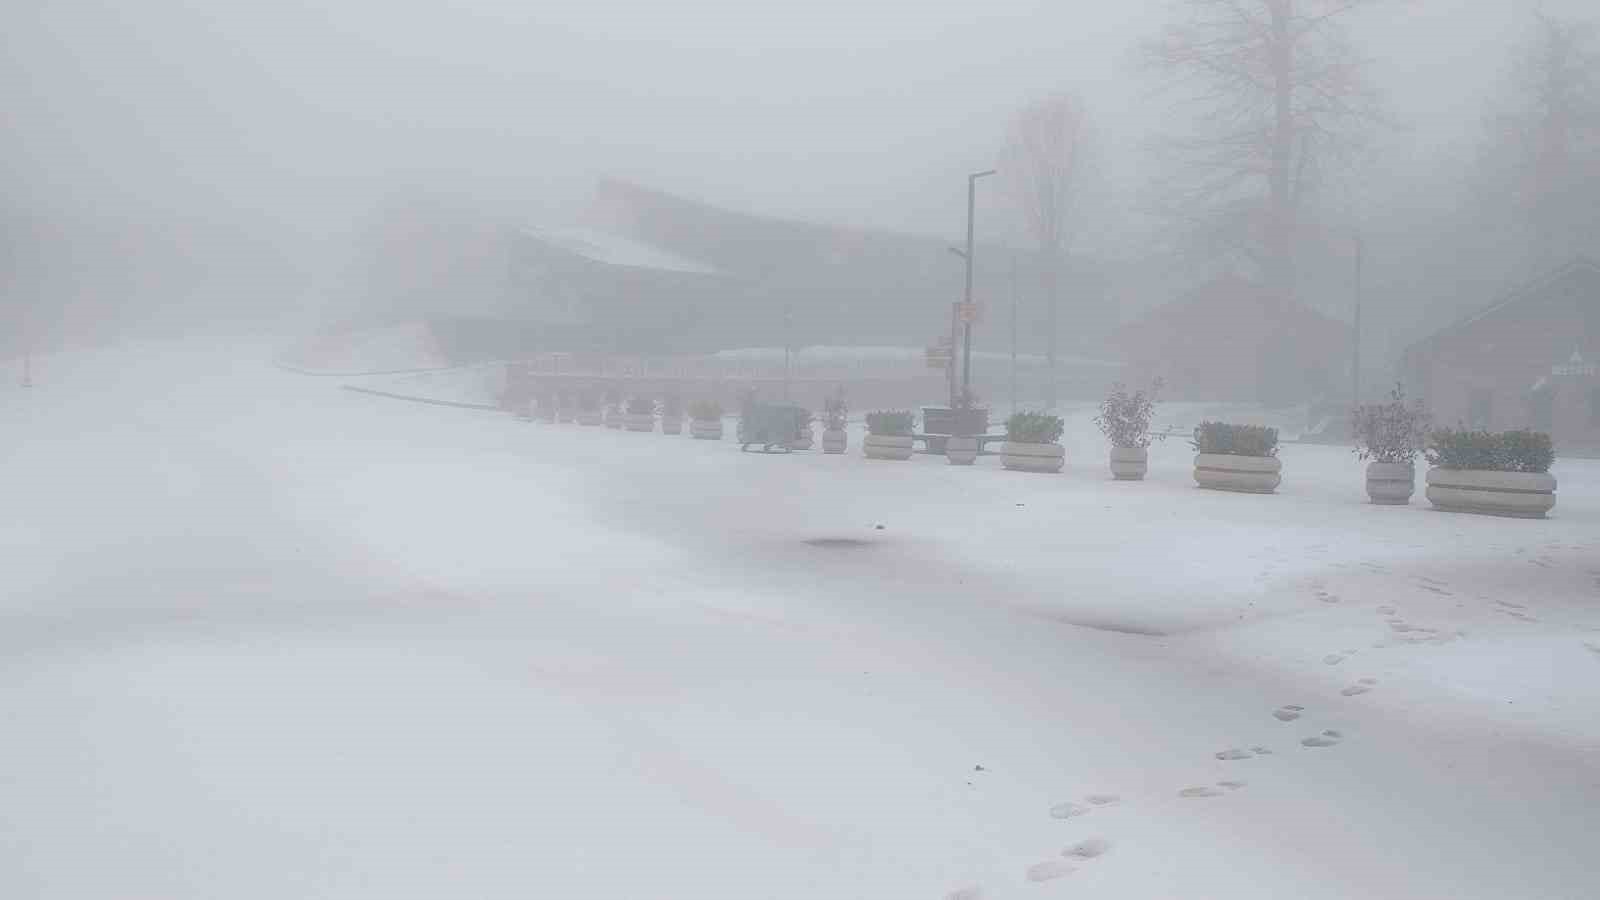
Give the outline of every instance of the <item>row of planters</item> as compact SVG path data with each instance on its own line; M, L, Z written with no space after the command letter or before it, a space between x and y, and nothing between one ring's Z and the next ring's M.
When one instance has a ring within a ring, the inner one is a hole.
M1415 493L1417 457L1428 461L1426 497L1437 509L1541 519L1555 506L1556 479L1548 473L1556 456L1548 434L1524 430L1493 432L1433 427L1421 402L1408 402L1398 386L1387 403L1359 406L1354 412L1352 427L1358 457L1367 463L1366 489L1373 504L1407 505ZM1281 485L1283 472L1277 429L1263 426L1206 421L1193 429L1194 479L1199 488L1270 495ZM1109 467L1116 480L1141 481L1148 471L1148 448L1164 436L1151 433L1159 381L1148 391L1131 392L1117 384L1103 401L1095 421L1110 443ZM1064 468L1063 419L1043 413L1019 412L1009 417L1000 455L1007 470L1054 473ZM650 398L633 397L622 412L618 395L607 395L604 408L593 394L579 393L576 411L540 397L536 415L547 420L653 431L658 408ZM913 454L916 416L909 410L868 412L864 456L878 460L909 460ZM763 412L783 411L788 418L780 436L760 435L761 440L788 449L811 449L814 418L800 407L767 405ZM830 455L847 452L847 409L842 389L826 399L821 446ZM690 436L704 440L723 439L723 408L713 400L689 403ZM971 464L978 454L978 440L957 435L945 440L946 459L953 465ZM681 434L684 409L679 398L668 396L660 407L663 433ZM748 399L740 413L741 444L759 436L747 433L762 407Z
M1451 511L1542 519L1555 505L1556 479L1548 473L1556 457L1549 434L1525 430L1494 432L1431 427L1427 411L1420 402L1407 403L1402 388L1396 387L1387 403L1357 406L1352 425L1358 457L1367 463L1367 492L1373 504L1408 505L1415 491L1417 457L1429 462L1426 496L1434 507ZM1278 431L1271 427L1206 421L1193 430L1194 480L1201 489L1270 494L1282 484ZM1142 480L1148 471L1148 447L1165 436L1151 433L1158 380L1149 392L1129 392L1120 383L1105 397L1095 421L1110 443L1110 470L1116 480ZM1022 412L1008 418L1001 460L1006 469L1039 472L1060 472L1066 455L1059 441L1064 426L1059 416ZM866 453L869 458L902 460L911 458L914 417L908 410L869 413Z
M1490 431L1430 427L1429 413L1420 402L1407 403L1402 389L1396 386L1388 403L1362 406L1355 411L1353 426L1359 457L1368 462L1367 491L1374 504L1406 505L1415 491L1415 461L1420 455L1431 465L1426 477L1426 497L1436 507L1445 510L1542 519L1555 505L1556 479L1548 473L1556 458L1549 434L1527 430Z
M1409 505L1416 488L1416 458L1423 457L1428 464L1426 498L1441 510L1540 519L1555 507L1557 481L1548 473L1556 457L1549 434L1525 430L1494 432L1456 428L1431 428L1429 413L1419 401L1407 403L1403 390L1397 386L1386 403L1357 406L1351 424L1358 457L1367 462L1366 489L1372 503L1382 505ZM1196 450L1194 478L1201 488L1271 494L1282 483L1277 429L1205 421L1195 429L1193 445ZM1113 470L1118 466L1114 448Z

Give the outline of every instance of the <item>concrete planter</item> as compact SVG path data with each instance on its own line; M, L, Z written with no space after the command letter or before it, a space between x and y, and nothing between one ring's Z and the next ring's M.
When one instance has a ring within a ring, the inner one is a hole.
M1427 472L1426 496L1435 508L1452 511L1525 518L1543 518L1556 504L1556 479L1548 474L1462 469L1445 469L1434 467Z
M623 428L624 416L619 410L611 409L607 409L604 414L603 421L605 427L619 430Z
M536 414L536 418L543 423L555 423L557 418L557 413L553 408L545 407L539 409Z
M841 454L846 451L848 443L847 434L843 429L825 429L822 436L822 444L824 452L828 454Z
M808 425L802 429L796 439L790 441L788 445L791 450L811 450L815 444L814 434L812 428Z
M1064 448L1058 444L1007 441L1002 444L1002 464L1005 469L1024 471L1054 473L1059 472L1064 465Z
M584 410L578 412L577 417L578 424L586 426L600 426L604 424L603 413L598 410Z
M909 460L913 453L913 438L909 435L880 435L868 433L863 445L864 454L867 458L887 460Z
M560 423L569 424L575 422L578 414L575 410L567 409L560 409L557 413L557 421Z
M1366 472L1366 489L1372 503L1382 505L1407 505L1415 491L1415 466L1411 463L1374 462L1369 463Z
M680 418L671 418L663 417L661 421L661 429L663 434L668 435L681 435L684 421Z
M945 454L949 463L953 465L971 465L978 456L978 441L976 437L962 436L952 436L946 441Z
M1110 469L1115 480L1143 480L1148 470L1148 452L1146 448L1113 446L1110 451Z
M653 414L647 413L640 414L636 413L627 413L623 420L627 431L634 432L654 432L655 418Z
M1275 457L1256 457L1222 454L1200 453L1195 458L1194 478L1199 486L1206 489L1254 493L1273 493L1281 482L1281 461Z
M706 440L715 440L719 441L723 439L723 423L721 419L692 419L690 427L691 436L695 439Z

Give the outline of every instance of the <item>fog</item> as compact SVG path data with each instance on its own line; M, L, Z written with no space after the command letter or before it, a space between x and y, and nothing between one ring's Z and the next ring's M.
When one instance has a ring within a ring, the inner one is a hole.
M6 192L6 307L18 331L49 343L145 325L267 319L300 327L384 302L348 297L363 265L362 237L393 208L423 196L488 219L547 226L580 220L597 180L618 179L743 213L959 240L964 223L963 175L995 166L1019 108L1065 91L1086 108L1095 152L1069 255L1167 272L1151 283L1111 279L1109 294L1063 300L1127 322L1237 261L1174 249L1157 206L1170 165L1151 146L1203 111L1139 64L1139 47L1177 17L1183 4L997 1L978 10L965 3L729 2L536 4L483 1L463 4L305 3L20 3L4 38L6 123L0 166ZM1404 347L1553 263L1499 236L1508 211L1481 203L1490 121L1504 110L1539 13L1582 18L1587 4L1512 0L1397 0L1365 4L1341 17L1377 103L1358 158L1344 161L1303 204L1321 234L1364 232L1374 375L1383 378ZM1351 252L1326 236L1299 250L1298 296L1334 318L1350 318ZM996 184L978 200L978 241L1015 251L1031 244L1012 193ZM1592 231L1565 243L1572 252L1596 252Z
M1241 900L1593 900L1600 754L1600 12L1594 0L150 0L10 0L0 41L0 714L0 899L411 900L1210 898Z

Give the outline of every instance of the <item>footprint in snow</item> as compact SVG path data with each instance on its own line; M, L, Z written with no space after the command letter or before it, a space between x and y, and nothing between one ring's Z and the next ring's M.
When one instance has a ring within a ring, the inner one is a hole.
M1321 602L1329 604L1336 604L1340 602L1340 597L1325 590L1318 590L1315 595Z
M1524 610L1528 609L1525 605L1505 600L1496 600L1495 603L1499 606L1509 609L1516 610Z
M1356 696L1370 691L1378 682L1375 678L1362 678L1358 682L1347 687L1341 690L1342 696Z
M1264 747L1252 747L1247 749L1239 748L1231 748L1214 754L1216 759L1226 761L1242 760L1264 755L1271 755L1271 750Z
M1358 652L1354 649L1347 649L1338 653L1330 654L1324 657L1322 661L1328 665L1336 665Z
M1301 741L1302 745L1309 748L1321 748L1334 746L1341 742L1343 738L1341 733L1335 730L1325 730L1321 734L1306 738Z
M1277 719L1284 722L1290 722L1300 718L1304 710L1304 706L1292 705L1286 705L1278 708L1271 714Z
M1388 616L1392 616L1396 614L1398 610L1396 606L1392 605L1384 605L1376 608L1376 612L1382 615Z
M1026 871L1026 878L1032 882L1044 882L1060 878L1073 872L1074 868L1064 860L1050 860L1030 866Z
M1205 798L1221 796L1225 793L1237 790L1246 786L1246 782L1240 781L1218 781L1215 786L1203 786L1186 788L1179 791L1179 796L1183 798Z
M1087 814L1097 807L1104 807L1118 804L1121 799L1119 795L1111 794L1091 794L1084 797L1084 803L1068 802L1059 804L1051 808L1050 814L1053 818L1062 819L1073 818Z
M1584 642L1584 647L1597 655L1600 655L1600 644L1588 642Z
M1088 860L1097 858L1108 852L1111 847L1110 841L1100 838L1092 838L1078 843L1062 851L1062 856L1072 859L1081 860Z
M981 886L975 885L969 885L951 892L946 895L945 900L982 900L983 896Z

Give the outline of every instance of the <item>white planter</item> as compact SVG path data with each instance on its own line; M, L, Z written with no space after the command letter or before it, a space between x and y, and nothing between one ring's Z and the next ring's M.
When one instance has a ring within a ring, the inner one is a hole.
M663 417L661 421L661 429L663 434L668 435L680 435L682 432L682 426L683 422L681 418L669 418Z
M1281 461L1275 457L1255 457L1224 454L1200 453L1195 458L1194 478L1199 486L1206 489L1254 493L1272 493L1281 484Z
M1461 469L1445 469L1434 467L1427 472L1426 496L1435 507L1444 510L1526 518L1543 518L1555 505L1556 478L1548 474Z
M603 414L597 410L578 411L577 420L580 425L589 426L601 426L603 423Z
M627 430L631 432L654 432L655 416L650 413L639 414L635 413L627 413L624 418L624 423Z
M721 419L692 419L690 429L691 436L695 439L708 440L723 440L723 423Z
M946 442L946 454L948 462L953 465L971 465L978 456L978 438L967 436L952 436Z
M1002 443L1002 466L1011 470L1052 473L1059 472L1064 465L1064 448L1057 443L1007 442Z
M1366 489L1372 503L1382 505L1407 505L1415 491L1415 468L1413 463L1374 462L1369 463L1366 472Z
M1110 451L1110 468L1115 480L1142 480L1148 472L1148 452L1146 448L1113 446Z
M822 436L822 444L824 452L828 454L843 454L847 448L847 433L842 429L825 429Z
M866 458L888 460L909 460L913 453L913 438L909 435L879 435L868 433L862 446Z

